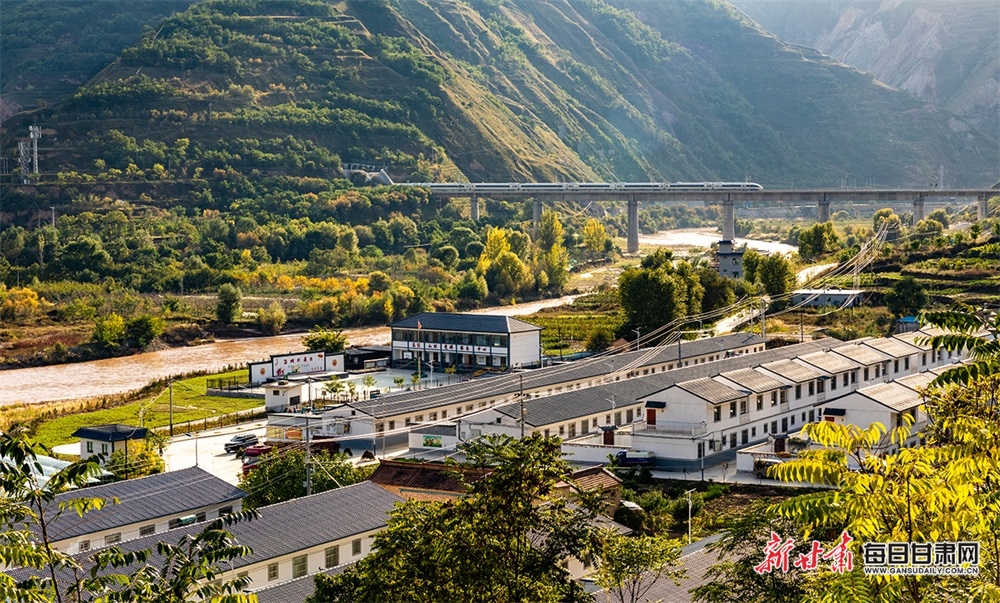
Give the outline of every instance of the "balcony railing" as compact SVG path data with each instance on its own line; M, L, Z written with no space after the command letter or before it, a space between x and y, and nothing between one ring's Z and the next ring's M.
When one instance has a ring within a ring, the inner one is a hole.
M692 437L702 436L707 433L705 424L700 423L665 422L654 425L650 425L643 423L634 424L633 429L633 434L671 436Z

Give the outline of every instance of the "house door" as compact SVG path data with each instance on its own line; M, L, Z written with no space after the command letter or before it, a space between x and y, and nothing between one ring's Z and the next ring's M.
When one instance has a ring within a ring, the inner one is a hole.
M603 445L614 445L615 441L615 434L614 430L608 429L603 431Z
M656 425L656 409L648 408L646 411L646 421L647 425L652 425L650 426Z

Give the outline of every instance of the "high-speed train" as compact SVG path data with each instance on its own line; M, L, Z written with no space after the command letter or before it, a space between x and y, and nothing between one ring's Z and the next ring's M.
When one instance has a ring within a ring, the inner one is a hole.
M562 182L560 183L410 183L409 185L429 188L432 192L451 193L461 192L478 193L505 192L539 192L639 192L662 191L694 192L703 191L730 191L763 190L762 185L751 182L631 182L606 183L592 182Z

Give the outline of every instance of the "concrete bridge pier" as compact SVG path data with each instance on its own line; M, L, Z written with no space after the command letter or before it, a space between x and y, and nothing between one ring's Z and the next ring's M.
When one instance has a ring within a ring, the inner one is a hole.
M474 196L470 200L470 217L472 221L477 222L479 219L479 198Z
M987 197L984 195L980 195L977 199L977 220L984 220L987 216L988 210Z
M540 199L536 198L533 202L532 234L532 237L537 237L538 232L542 210L542 203Z
M913 201L913 218L912 220L914 226L925 217L924 204L924 195L915 195Z
M627 242L627 252L631 254L635 254L639 252L638 225L638 198L633 194L627 202L627 219L628 223Z
M735 214L734 209L735 203L731 198L727 197L722 203L722 222L721 227L723 235L722 238L725 241L733 241L735 238Z
M824 192L823 198L818 201L817 210L817 221L822 224L830 221L830 202L825 193Z

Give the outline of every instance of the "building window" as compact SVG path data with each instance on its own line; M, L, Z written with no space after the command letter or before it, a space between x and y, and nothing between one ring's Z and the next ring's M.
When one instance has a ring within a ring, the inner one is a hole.
M597 426L598 428L598 419L599 418L595 417L592 420L592 426L596 428Z
M808 384L808 394L810 397L815 395L815 382L811 380Z
M422 414L420 414L415 416L415 421L418 422L423 422L424 419Z
M730 435L730 448L736 448L737 446L737 434L738 433L734 432Z
M843 374L843 379L842 386L844 387L848 387L849 377L848 373Z
M633 410L631 409L627 409L626 412L626 422L628 423L632 423L634 415L633 414Z
M203 522L206 520L207 516L206 512L200 512L196 514L196 522Z
M870 370L867 366L864 370L864 381L868 381L870 378L869 370Z
M749 439L749 434L747 429L745 429L741 431L741 444L745 445L748 443Z
M837 388L837 384L838 380L836 375L834 375L831 380L831 391L836 390Z
M755 426L751 428L751 435L752 437L756 437L757 433L757 429Z
M609 413L605 418L605 425L611 425L611 416Z
M108 446L106 443L102 443L101 446L101 453L106 455L108 452Z
M580 424L581 429L580 430L581 434L585 434L589 433L589 422L586 420L582 420Z
M729 407L729 417L732 418L737 416L736 406L736 402L734 401L735 402L730 402Z
M810 410L809 413L809 420L810 422L814 422L815 420L815 412L814 410Z
M436 412L433 412L429 413L429 420L432 421L436 421L437 419L437 414Z
M359 538L353 540L351 545L352 547L352 555L357 556L361 554L362 548L362 540Z
M782 432L785 433L788 431L788 418L786 417L787 418L782 418Z
M713 410L714 423L715 422L720 422L721 420L721 407L719 406L715 406Z
M791 415L790 418L791 425L794 426L795 424L795 416L793 415Z
M562 437L565 435L565 426L561 425L559 427L559 436Z
M305 576L307 573L307 565L308 555L299 555L301 556L294 557L292 561L292 578L299 578Z
M178 517L177 519L173 519L168 522L168 529L173 529L180 526L181 525L181 521Z
M825 381L823 380L819 380L816 382L817 392L820 393L825 393Z
M897 358L894 362L894 373L898 374L899 370L899 361Z
M757 395L756 404L756 410L760 411L761 410L763 409L763 395Z
M466 404L465 410L466 412L470 412L473 410L473 406L472 404L468 404L467 406ZM483 405L485 405L484 403Z
M743 399L744 400L740 400L740 414L742 415L747 413L747 400Z
M771 433L777 433L777 422L776 420L771 422Z
M910 360L909 356L908 356L904 358L904 370L909 370L910 368Z
M105 537L105 545L111 545L117 543L121 541L121 532L118 533L110 534Z
M155 533L155 525L153 524L140 527L139 534L141 536L145 536L150 535Z
M801 399L801 384L799 384L795 386L795 399L797 400Z
M926 365L927 363L927 356L926 352L923 352L921 358L921 363L922 365Z
M339 546L333 546L325 549L325 567L326 569L337 567L339 564Z
M268 581L273 581L278 579L279 571L279 565L277 562L268 564L267 569L267 577Z
M770 393L770 398L771 406L774 406L778 404L778 392L774 391ZM784 398L784 391L781 392L783 398Z
M622 423L622 412L619 411L615 412L614 417L615 425L621 425Z
M91 441L87 441L86 444L86 452L90 454L94 452L93 442Z
M544 436L545 438L549 438L550 436L550 431L549 429L545 429L544 432Z
M90 550L90 540L83 540L79 542L79 551L81 552Z

